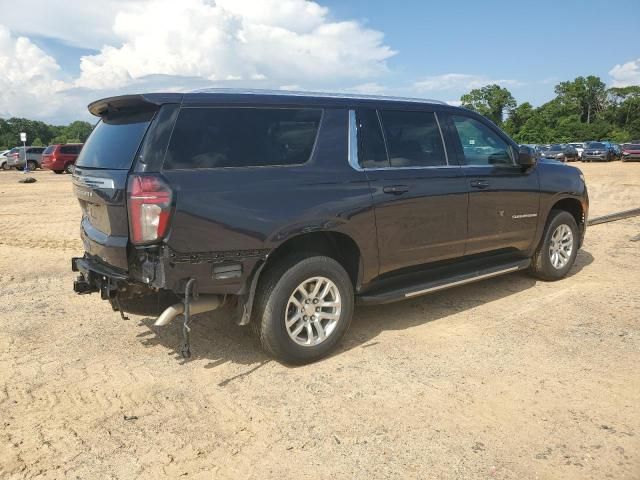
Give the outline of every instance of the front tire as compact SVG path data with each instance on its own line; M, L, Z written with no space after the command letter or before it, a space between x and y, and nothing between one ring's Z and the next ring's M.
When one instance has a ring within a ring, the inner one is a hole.
M38 167L38 166L37 162L33 161L28 161L27 164L28 170L31 171L35 171Z
M350 277L342 266L332 258L323 256L293 257L283 260L266 272L260 282L256 296L253 323L264 349L275 358L288 364L306 364L321 359L332 351L348 329L353 314L354 304L353 286Z
M578 248L579 230L575 219L569 212L562 210L552 210L549 217L542 239L532 258L530 270L533 276L546 281L554 281L565 277L575 262Z

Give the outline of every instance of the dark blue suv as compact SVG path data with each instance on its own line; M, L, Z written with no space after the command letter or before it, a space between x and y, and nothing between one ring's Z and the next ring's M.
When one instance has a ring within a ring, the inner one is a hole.
M72 260L73 270L80 273L73 289L80 294L98 292L118 311L158 317L155 325L164 325L180 315L184 325L186 356L191 315L234 304L238 324L253 326L267 352L288 363L311 362L329 353L348 329L355 303L376 304L411 298L443 289L524 269L547 281L564 277L571 267L584 237L588 205L587 190L580 170L554 161L537 160L531 149L517 145L489 120L469 110L420 99L259 91L205 90L191 93L149 94L108 98L89 104L89 111L100 119L78 159L72 181L82 209L81 233L86 255Z

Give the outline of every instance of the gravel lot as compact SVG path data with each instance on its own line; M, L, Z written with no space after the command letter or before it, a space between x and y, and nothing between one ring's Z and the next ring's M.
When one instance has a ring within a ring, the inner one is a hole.
M70 257L82 253L78 234L80 209L72 196L69 176L37 171L35 184L19 184L22 173L0 171L0 478L244 478L356 478L639 479L640 470L640 242L630 240L640 234L640 217L592 227L569 278L555 283L540 282L518 273L396 304L358 309L352 326L335 355L312 366L289 368L267 358L247 330L232 325L224 311L198 317L194 328L193 359L185 364L178 355L181 336L178 323L157 331L152 326L153 319L134 316L124 321L95 295L80 297L71 291ZM593 216L640 206L640 164L579 164L589 184Z

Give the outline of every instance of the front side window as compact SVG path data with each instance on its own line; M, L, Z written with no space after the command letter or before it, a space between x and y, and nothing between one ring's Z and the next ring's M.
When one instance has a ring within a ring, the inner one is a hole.
M387 146L391 167L413 167L442 166L447 165L446 155L438 123L433 112L382 110L380 114Z
M183 108L179 113L167 151L164 164L164 169L185 169L293 165L306 163L311 155L321 120L322 111L318 109L235 108Z
M465 163L468 165L492 166L493 165L512 165L514 164L511 154L511 148L500 136L487 126L481 122L469 117L455 115L451 117L456 130L458 134L464 155Z

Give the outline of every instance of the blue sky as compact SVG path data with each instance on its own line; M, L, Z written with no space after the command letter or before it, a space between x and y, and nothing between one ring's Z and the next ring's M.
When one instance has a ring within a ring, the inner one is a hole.
M12 74L0 76L0 116L27 116L60 122L87 116L85 106L88 101L110 95L148 90L184 90L206 85L346 91L427 97L453 102L470 89L497 82L510 90L519 102L530 101L537 106L553 98L554 84L581 75L598 74L609 86L640 84L640 42L635 24L640 17L640 0L522 2L489 0L478 2L383 1L227 0L37 0L21 0L21 9L15 9L14 0L0 0L0 61ZM62 19L51 29L51 17ZM24 12L29 12L29 21L24 22Z
M324 2L335 16L343 18L360 18L366 21L367 26L385 32L385 42L400 53L389 60L389 66L394 72L394 81L399 82L405 77L416 78L453 72L477 74L499 79L515 79L525 84L519 87L508 87L520 102L529 100L536 105L553 98L553 86L559 81L572 79L580 75L597 75L607 82L612 65L628 62L640 56L640 0L565 0L525 2L492 0L474 1L449 0L444 2L416 1L391 2L375 0L361 0L339 1L331 0ZM633 19L631 28L624 26L628 19ZM602 27L602 33L589 34L589 31L598 31Z

